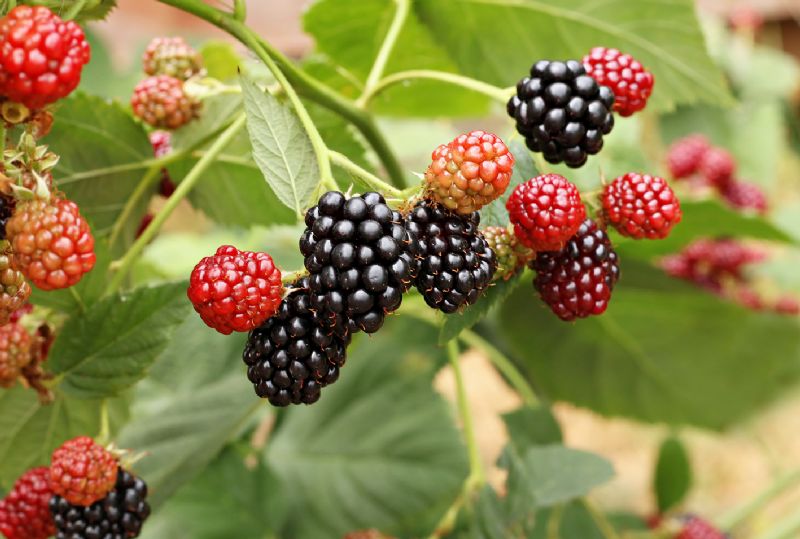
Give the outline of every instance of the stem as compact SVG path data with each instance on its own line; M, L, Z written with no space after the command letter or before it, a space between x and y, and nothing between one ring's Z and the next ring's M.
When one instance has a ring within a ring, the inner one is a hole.
M771 528L764 534L759 537L759 539L795 539L800 529L800 511L783 520Z
M141 164L149 163L149 167L142 179L128 199L122 211L114 223L109 239L109 247L112 248L118 239L126 223L130 222L130 217L142 197L148 192L148 188L154 183L163 168L174 162L192 154L197 149L218 136L229 124L224 124L190 146L170 153L161 157L143 162ZM108 167L104 173L109 174L115 172L112 167ZM80 174L75 174L69 178L77 178ZM92 171L94 175L99 171ZM116 168L121 169L122 165Z
M236 21L244 22L246 18L247 6L245 0L234 0L233 17Z
M188 194L207 169L214 161L219 153L229 144L245 124L246 120L245 114L241 114L219 137L199 160L179 184L172 196L168 198L161 211L158 212L151 223L136 240L131 247L119 262L117 271L107 289L108 293L116 291L121 285L123 280L145 247L159 231L161 227L177 206Z
M596 525L606 539L620 539L620 537L608 520L603 512L598 509L588 498L583 498L582 501L583 504L590 514Z
M65 14L61 18L64 20L70 20L75 18L82 10L86 4L87 0L77 0Z
M378 86L389 58L394 48L401 30L407 18L410 8L410 4L409 0L395 0L396 8L394 17L376 57L365 84L364 89L360 97L356 100L355 105L360 108L363 108L369 100L374 88Z
M361 179L371 187L385 194L395 197L401 198L403 195L403 191L391 185L390 185L352 161L345 155L335 151L329 151L329 158L333 164Z
M80 296L76 290L74 286L69 287L70 293L73 298L78 306L79 310L81 314L85 314L87 309L85 304Z
M459 513L464 504L472 497L473 493L479 490L485 482L485 477L477 445L472 417L470 411L459 360L459 354L458 343L452 339L447 346L448 358L454 373L457 390L457 407L468 449L470 472L463 485L461 492L444 514L431 534L428 539L435 539L445 536L451 532L456 522Z
M564 505L560 504L552 508L547 524L547 539L559 539L560 535L559 531L564 509Z
M311 142L319 168L322 183L329 181L335 185L332 174L330 161L328 157L328 148L321 136L309 114L296 92L277 65L257 39L251 35L246 35L244 43L251 48L267 67L283 89L292 105Z
M472 330L466 330L461 333L459 337L463 342L469 346L480 349L486 354L492 363L502 374L515 391L519 394L527 406L535 407L539 404L539 400L528 382L511 360L492 344Z
M718 521L721 528L730 530L748 519L779 495L791 487L800 483L800 469L797 469L780 476L761 492L752 499L733 509L721 517Z
M471 474L469 474L482 482L484 476L475 434L474 426L470 410L465 386L459 360L459 348L456 340L451 340L447 346L448 358L454 373L457 391L457 406L459 415L467 444Z
M391 86L411 80L427 79L456 85L485 95L505 105L512 94L511 89L502 88L468 77L452 73L433 70L409 70L391 74L384 78L369 90L365 89L365 91L356 103L357 105L364 106L371 100Z
M96 439L99 445L106 446L110 441L110 425L108 403L108 399L103 399L100 410L100 430Z
M492 363L505 377L510 385L520 396L526 405L535 406L539 405L539 400L532 388L523 375L509 358L487 340L471 330L463 330L458 337L465 345L480 349L484 352ZM416 304L406 300L406 304L411 307L404 312L432 325L438 326L437 320L428 309L416 309L417 305L425 305L420 303Z
M282 284L289 284L294 282L306 274L308 270L303 269L287 272L281 272L282 280Z
M301 70L264 40L260 39L251 29L226 13L194 0L159 0L161 3L172 6L194 15L220 28L248 46L255 40L269 55L280 68L288 81L301 93L316 103L340 115L354 125L369 143L385 168L394 185L401 186L405 185L402 167L370 115L354 106L352 102Z

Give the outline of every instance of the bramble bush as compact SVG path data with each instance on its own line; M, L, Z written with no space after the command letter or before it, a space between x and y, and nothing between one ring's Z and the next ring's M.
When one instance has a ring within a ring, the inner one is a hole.
M712 23L702 31L692 1L380 0L314 0L302 18L317 46L304 59L290 60L248 26L245 1L158 0L226 31L241 47L214 40L191 46L183 38L156 36L144 52L138 84L128 86L90 30L115 8L115 0L0 1L0 106L5 144L0 182L0 495L0 532L10 539L122 537L437 538L692 539L755 536L749 518L799 478L791 473L726 515L695 516L685 504L693 473L679 428L729 429L759 412L800 378L797 282L797 192L778 180L798 145L784 134L797 127L791 97L800 77L793 61ZM653 473L652 515L602 511L587 495L615 475L606 458L566 446L551 407L557 401L668 428ZM480 351L519 397L521 406L503 416L509 440L497 464L507 473L502 485L489 483L478 451L471 410L482 404L466 398L459 356L468 349ZM165 222L186 202L213 224L199 232L162 232ZM431 385L442 368L451 368L457 385L453 410ZM798 532L797 516L792 514L762 537L780 539ZM440 119L455 119L464 132L454 138Z

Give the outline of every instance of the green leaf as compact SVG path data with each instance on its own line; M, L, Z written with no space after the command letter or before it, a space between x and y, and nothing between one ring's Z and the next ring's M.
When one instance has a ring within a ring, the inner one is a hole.
M551 507L586 495L594 488L610 480L614 475L614 470L610 463L598 455L557 445L532 446L518 456L512 451L505 451L500 463L509 466L509 474L523 474L514 478L509 477L509 482L515 481L524 484L538 507Z
M655 241L638 241L615 236L615 246L622 260L631 257L645 259L678 251L693 240L702 237L732 236L782 242L795 242L792 237L760 216L743 214L713 200L703 201L683 201L681 205L683 213L682 221L674 227L666 239Z
M664 2L660 0L608 0L601 5L593 0L563 0L557 3L540 0L421 0L415 3L416 11L423 23L454 58L463 73L501 86L513 85L526 74L533 63L540 59L580 59L594 46L615 47L634 56L655 75L656 83L649 107L656 110L668 109L678 103L690 103L700 100L710 103L731 105L733 101L726 88L722 74L707 54L703 36L695 15L695 6L691 0Z
M489 314L492 309L500 305L517 287L520 283L522 273L519 273L508 280L499 280L492 284L479 300L459 313L448 315L440 330L439 344L443 345L459 335L463 330L471 328L483 318Z
M61 377L60 387L66 394L88 398L97 398L115 395L134 384L145 376L147 370L161 351L166 347L176 328L190 311L190 304L185 295L186 283L179 283L139 288L128 294L117 294L99 301L83 315L74 315L62 327L50 353L48 368L54 374Z
M261 539L274 535L283 522L286 510L286 505L280 481L260 461L253 465L246 464L243 457L232 448L227 448L195 479L181 488L167 503L148 520L141 537L147 539L190 537L194 539L216 539L234 536L238 539Z
M146 167L145 161L153 157L152 150L145 130L117 103L112 103L100 98L78 93L60 102L53 128L45 140L61 158L55 170L55 179L58 186L68 197L79 205L82 213L92 225L92 231L96 239L107 235L144 175ZM150 196L142 196L123 228L123 239L132 240L137 227L147 208Z
M366 80L398 6L391 0L361 0L357 2L343 2L336 0L322 0L315 3L306 13L303 20L305 30L315 38L318 49L330 58L336 70L325 70L326 81L348 94L354 85L360 93ZM436 81L419 80L388 89L373 102L372 108L379 113L407 116L480 116L488 111L488 98L469 90ZM456 66L445 51L435 43L429 32L418 20L416 15L412 10L402 28L384 71L384 76L405 70L422 69L450 72L457 72ZM319 62L309 67L314 74L319 75Z
M76 285L66 289L47 291L34 287L30 298L30 303L39 306L51 308L67 314L74 314L95 304L103 295L107 282L107 272L112 259L105 242L101 240L95 242L95 250L96 260L95 265L89 273L84 275Z
M307 206L319 182L320 173L317 166L311 142L308 135L293 112L283 105L274 97L258 88L255 83L246 77L240 77L247 116L247 125L251 140L253 157L267 182L281 202L300 215Z
M692 471L687 450L679 438L670 435L661 445L656 466L653 487L656 496L659 512L664 513L676 507L688 494L692 481Z
M524 406L513 411L501 415L504 421L514 447L518 452L523 453L529 448L536 445L542 445L557 444L563 442L560 426L549 408L544 406L534 407Z
M247 135L243 130L208 168L202 178L189 194L189 199L193 206L221 225L248 228L253 225L287 224L296 222L296 215L283 204L265 181L261 172L252 158L250 143ZM178 161L169 167L170 176L179 183L197 162L204 151L200 150L191 157Z
M89 7L82 8L78 15L77 20L82 22L94 20L100 20L105 19L108 15L117 5L117 0L96 0L98 1L88 3ZM27 0L24 4L45 6L57 13L62 14L70 10L72 6L78 2L78 0Z
M509 222L508 214L505 206L508 199L516 186L539 175L538 171L531 154L521 138L517 135L513 135L513 137L507 141L509 150L514 156L515 162L512 177L506 190L499 198L481 210L481 222L483 226L507 226Z
M242 62L241 58L237 53L232 44L224 41L215 40L211 40L206 42L200 47L199 52L202 56L204 68L206 69L207 76L222 81L231 80L237 78L239 66Z
M390 320L380 333L353 343L349 359L337 384L324 389L320 401L312 406L289 409L267 448L267 460L286 486L292 512L280 535L297 539L341 536L352 530L376 528L401 536L418 536L429 532L458 492L467 473L465 451L447 406L431 387L435 346L435 332L428 331L418 322L401 317Z
M148 457L137 463L136 471L144 477L151 489L151 501L157 506L167 500L179 488L202 472L230 440L236 436L257 410L268 410L260 399L256 397L247 379L240 359L244 344L245 334L224 336L206 327L198 316L189 316L178 328L169 344L153 366L149 376L136 386L136 397L132 407L132 418L119 435L118 445L148 452Z
M621 279L616 287L608 310L602 315L566 324L553 315L535 296L533 289L522 287L505 302L501 311L499 328L522 363L527 374L549 399L566 400L608 415L620 415L650 422L687 423L713 428L723 428L747 416L776 397L800 376L800 333L797 320L767 313L755 313L665 276L662 272L623 258Z
M48 465L52 451L65 441L75 436L84 435L92 436L98 433L100 428L100 413L102 401L71 398L57 392L53 404L42 405L35 391L17 385L12 389L0 390L0 484L8 488L26 470L34 466ZM110 414L112 418L124 414L124 401L108 401L114 413ZM117 422L112 422L112 431L116 430Z

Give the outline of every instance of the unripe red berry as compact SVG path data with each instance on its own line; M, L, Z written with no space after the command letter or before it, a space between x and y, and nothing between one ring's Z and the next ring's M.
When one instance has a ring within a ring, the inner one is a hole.
M12 10L0 20L0 94L31 109L38 109L70 94L78 86L83 66L90 60L90 49L82 29L73 21L64 21L46 7L21 5Z
M73 505L88 506L104 497L114 488L117 478L118 463L114 455L87 436L80 436L67 441L54 451L51 458L50 475L50 485L53 493L64 498Z
M558 251L577 231L586 216L586 212L577 187L562 176L555 174L545 174L529 180L517 186L507 201L506 206L516 236L522 244L536 251Z
M673 226L680 222L682 215L678 198L663 178L646 174L629 173L616 179L605 187L601 197L603 221L614 227L620 234L636 239L659 239L667 237Z
M432 162L425 174L429 197L450 210L461 215L467 215L491 202L503 194L509 184L514 163L514 157L500 138L495 135L481 131L474 131L459 136L447 145L441 145L432 154Z
M651 95L654 83L654 76L642 66L640 62L631 56L613 48L595 47L583 59L583 64L588 75L594 78L600 84L611 88L615 97L613 109L623 117L629 116L645 108L648 99Z
M280 270L275 266L271 257L265 253L241 251L230 245L225 245L218 248L215 255L203 258L195 267L192 273L187 294L195 309L207 325L224 334L229 334L234 331L245 332L260 326L278 310L283 293Z

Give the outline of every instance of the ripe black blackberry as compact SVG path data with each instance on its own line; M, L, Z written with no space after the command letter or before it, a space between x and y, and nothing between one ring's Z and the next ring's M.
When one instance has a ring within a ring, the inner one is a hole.
M537 272L533 285L543 300L560 319L567 321L602 314L606 309L610 300L612 290L619 277L618 257L605 231L599 228L593 220L586 219L575 234L560 251L549 251L539 252L529 266Z
M281 303L277 312L262 325L250 332L242 358L248 367L247 375L259 397L267 398L273 406L286 406L290 404L310 404L319 400L321 388L338 380L340 366L344 364L346 357L346 348L349 343L349 333L343 338L335 335L312 310L307 278L303 278L289 287L295 289Z
M420 262L415 284L428 305L449 314L458 311L462 306L474 304L491 282L497 267L496 255L478 229L480 217L478 212L463 216L456 215L431 200L423 200L415 205L406 219L406 227L410 234L418 242Z
M603 145L603 136L612 130L614 123L613 111L614 93L608 86L599 85L595 79L588 75L580 61L570 60L565 62L540 60L531 67L530 76L520 80L517 85L517 91L507 104L508 114L515 119L518 132L523 135L530 150L542 153L547 161L554 164L563 162L570 167L576 168L582 166L590 155L598 153Z
M415 272L417 247L407 234L401 214L391 209L379 193L370 192L348 198L340 192L332 191L323 195L315 206L308 210L305 217L306 229L300 241L300 247L309 276L309 285L312 308L340 335L362 331L372 334L382 326L386 314L393 312L400 306L402 295L411 285Z
M147 485L142 479L119 467L115 488L103 499L87 507L72 505L60 496L54 495L50 501L50 508L57 530L56 539L122 539L138 537L144 522L150 514L150 507L146 500L147 494Z

